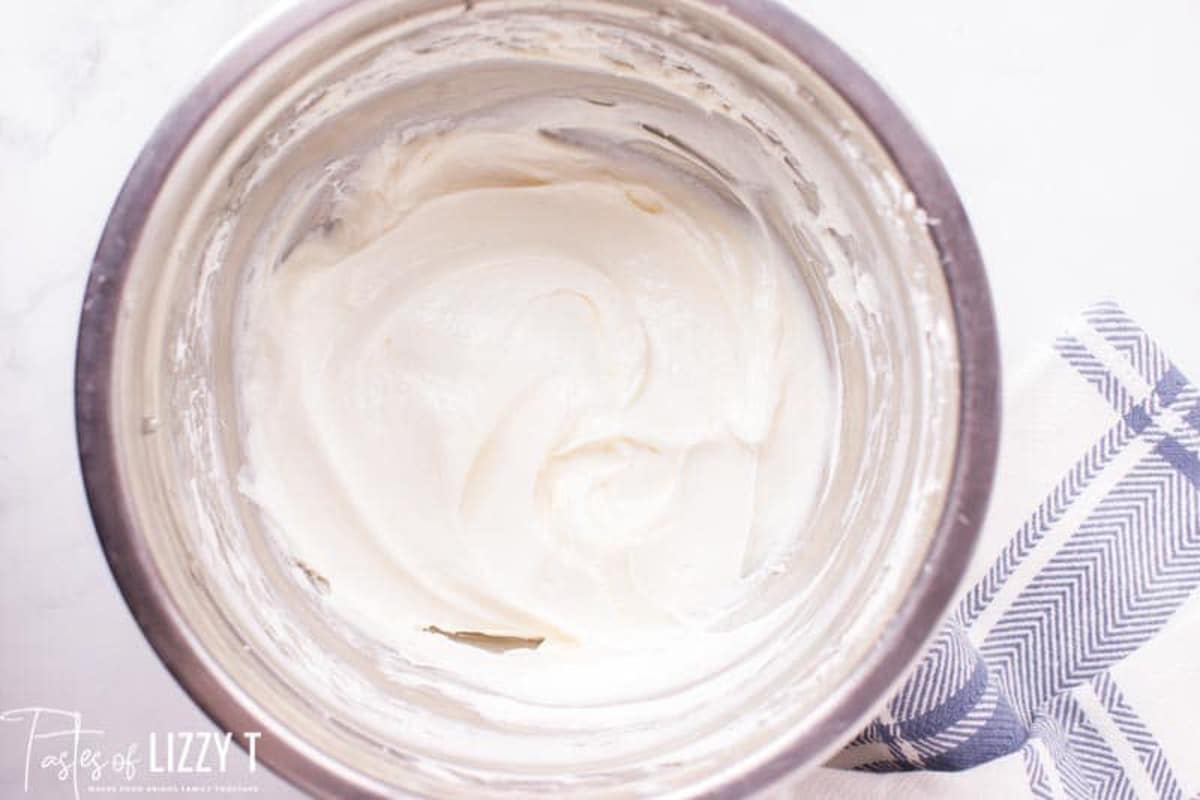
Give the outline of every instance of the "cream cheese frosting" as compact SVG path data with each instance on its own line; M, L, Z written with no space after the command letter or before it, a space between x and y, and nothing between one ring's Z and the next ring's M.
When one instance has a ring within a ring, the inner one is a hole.
M342 618L388 642L454 634L457 647L483 638L550 651L626 651L716 633L727 611L745 600L802 535L802 523L820 488L833 426L833 382L819 326L797 269L746 205L659 165L535 130L460 130L391 139L365 155L334 202L330 217L247 290L246 319L238 354L246 465L242 484L300 565L320 579L326 601Z

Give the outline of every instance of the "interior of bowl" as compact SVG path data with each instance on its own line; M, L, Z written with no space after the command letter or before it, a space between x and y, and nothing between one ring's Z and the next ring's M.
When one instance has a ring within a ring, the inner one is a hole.
M191 132L152 204L127 265L112 334L109 424L122 503L172 614L217 681L289 743L280 760L305 752L325 771L364 791L513 796L541 790L654 795L708 791L730 786L783 752L795 767L829 753L860 719L827 717L855 688L928 568L952 480L961 419L960 351L951 293L923 209L877 136L843 97L795 54L736 16L701 2L561 2L399 0L329 4L243 76ZM480 651L469 675L375 639L326 608L327 585L294 555L238 484L245 462L235 353L248 285L277 266L292 242L325 221L329 194L370 148L403 131L447 129L535 102L547 130L580 130L598 119L660 155L753 187L752 195L810 295L836 382L836 425L820 461L820 492L796 527L797 546L730 621L770 618L770 624L725 659L666 672L654 691L583 703L526 698L499 679L506 654ZM905 632L923 639L937 622L931 616ZM825 726L799 750L792 745L820 719Z

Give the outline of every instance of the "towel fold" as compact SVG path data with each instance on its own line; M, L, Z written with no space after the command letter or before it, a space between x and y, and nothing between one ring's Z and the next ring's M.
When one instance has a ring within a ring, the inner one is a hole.
M992 507L964 594L928 653L879 715L829 765L857 772L824 769L801 783L799 796L1118 798L1193 798L1200 787L1200 540L1200 393L1153 340L1113 302L1089 308L1071 332L1055 340L1053 356L1018 380L1006 399L1004 438Z

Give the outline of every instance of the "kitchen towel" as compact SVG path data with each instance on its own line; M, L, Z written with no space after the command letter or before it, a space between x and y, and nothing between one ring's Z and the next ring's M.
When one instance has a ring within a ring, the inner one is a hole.
M987 796L1054 798L1194 798L1200 790L1200 561L1200 392L1150 336L1112 302L1091 307L1071 331L1054 342L1055 355L1019 381L1007 408L1000 466L1007 479L1000 480L966 591L928 653L877 718L829 765L867 772L966 770L951 781L907 777L902 795ZM857 779L860 793L883 789L900 776L879 776L874 780ZM826 769L813 787L839 781ZM1008 509L1024 509L1023 519L1012 519Z

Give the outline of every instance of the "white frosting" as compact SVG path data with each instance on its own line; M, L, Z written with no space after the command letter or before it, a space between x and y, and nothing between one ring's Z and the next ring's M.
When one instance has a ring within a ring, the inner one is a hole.
M438 639L437 653L465 648L429 630L545 640L535 653L644 650L658 643L717 635L724 612L751 597L757 583L795 543L828 457L834 388L819 328L796 270L747 208L676 175L527 131L489 132L477 129L390 142L367 154L333 207L335 221L310 236L248 290L247 325L238 348L246 462L244 485L303 568L320 577L330 606L357 627L387 642Z

